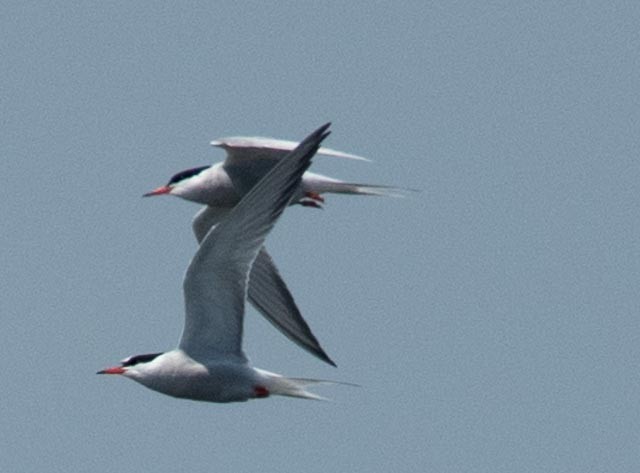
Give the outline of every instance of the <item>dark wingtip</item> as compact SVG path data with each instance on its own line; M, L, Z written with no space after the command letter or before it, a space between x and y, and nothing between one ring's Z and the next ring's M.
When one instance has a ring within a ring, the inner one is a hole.
M327 122L312 133L312 137L314 135L319 135L319 142L322 142L325 138L331 134L331 131L327 129L331 126L331 122Z
M316 349L311 352L313 354L319 359L332 366L336 368L337 368L337 364L333 361L323 349L318 345Z
M331 359L327 356L325 357L327 358L323 358L325 362L326 362L332 366L336 368L337 368L337 364Z
M316 343L314 347L307 346L309 352L317 357L317 358L334 367L337 368L337 364L334 362L320 345L316 337L310 331L309 335L311 339Z
M328 123L322 126L321 128L323 131L322 135L321 136L321 140L319 141L323 141L331 134L331 130L328 130L331 124L329 121Z

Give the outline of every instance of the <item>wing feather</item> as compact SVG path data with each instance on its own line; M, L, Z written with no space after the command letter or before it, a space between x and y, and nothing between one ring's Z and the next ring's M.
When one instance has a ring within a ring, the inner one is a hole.
M296 147L298 143L294 141L283 140L263 137L228 137L209 142L213 146L223 148L227 153L225 164L232 164L248 160L254 161L258 159L279 160ZM370 162L368 158L328 148L320 147L317 154L332 157Z
M243 315L250 269L267 235L291 199L321 142L329 133L328 123L307 137L303 142L270 170L245 196L218 225L209 230L188 267L184 281L185 311L185 324L179 346L192 356L209 358L232 357L246 360L242 347Z
M323 349L299 310L294 299L271 257L263 245L251 268L248 291L248 299L260 313L284 335L299 346L320 359L334 366L335 364ZM228 214L228 209L205 206L195 216L192 224L194 233L199 244L203 239L209 230Z

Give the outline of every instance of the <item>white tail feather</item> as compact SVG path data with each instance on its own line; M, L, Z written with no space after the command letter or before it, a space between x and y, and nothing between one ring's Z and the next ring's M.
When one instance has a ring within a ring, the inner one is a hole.
M379 196L396 197L401 198L406 196L406 193L414 190L389 186L371 185L363 184L345 183L341 183L340 190L334 190L331 192L338 193L355 194L362 195Z
M358 386L354 384L327 380L304 378L294 378L286 377L263 370L258 370L265 378L266 387L271 395L276 395L300 398L304 399L324 401L330 401L328 399L306 390L305 387L323 384Z
M303 182L303 190L306 192L313 192L317 194L333 193L340 194L365 195L378 196L399 197L403 197L410 192L418 192L414 189L397 187L393 186L366 184L346 182L315 173L306 172Z

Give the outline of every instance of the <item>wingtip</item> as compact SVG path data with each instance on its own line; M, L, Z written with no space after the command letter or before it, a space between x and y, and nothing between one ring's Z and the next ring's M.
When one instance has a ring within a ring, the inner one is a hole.
M327 129L331 126L331 122L327 122L308 135L303 141L301 141L296 149L306 146L313 146L315 149L314 156L318 149L319 149L320 145L331 133L331 131Z
M319 141L323 141L325 138L331 134L331 132L329 129L330 125L331 127L331 122L326 122L326 123L318 128L313 134L314 135L319 134L320 136Z
M325 351L321 349L322 351L322 353L318 353L317 355L319 359L332 366L335 368L337 368L337 364L328 356Z

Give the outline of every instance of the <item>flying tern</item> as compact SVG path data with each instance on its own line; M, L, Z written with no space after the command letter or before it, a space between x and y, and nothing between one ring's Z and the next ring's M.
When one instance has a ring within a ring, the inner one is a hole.
M147 354L128 357L118 366L99 371L98 374L121 375L134 380L151 389L174 397L213 402L232 402L277 395L311 399L322 399L305 388L310 385L326 382L321 380L286 377L250 366L249 361L242 348L243 320L250 268L260 253L265 238L295 194L303 175L322 141L329 133L328 124L319 128L270 170L219 223L207 232L187 269L183 285L185 304L185 322L183 332L177 348L168 352Z
M223 162L184 170L172 176L167 184L148 192L143 196L172 195L194 202L217 208L226 209L232 208L275 164L297 146L297 142L261 137L230 137L211 141L211 145L222 148L226 151L227 157ZM324 202L323 194L329 193L363 195L402 195L404 189L381 185L362 184L346 182L316 173L305 172L291 203L320 208ZM370 161L366 158L352 154L321 147L316 154L346 159Z

